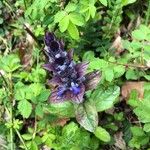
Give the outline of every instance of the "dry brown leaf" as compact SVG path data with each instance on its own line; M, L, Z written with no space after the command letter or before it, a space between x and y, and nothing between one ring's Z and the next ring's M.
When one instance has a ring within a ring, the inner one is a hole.
M54 122L54 125L58 125L63 127L67 122L68 121L71 119L67 118L60 118L62 119L58 119L58 120Z
M122 86L121 90L121 94L123 99L128 100L131 92L132 90L136 90L138 93L138 95L139 99L143 99L144 93L144 83L146 83L142 81L136 82L131 82L133 81L129 82L124 82L126 83Z
M122 132L118 132L114 135L115 143L114 145L121 150L126 150L126 144L123 138L123 133Z
M117 55L118 55L123 52L123 48L120 34L120 31L118 31L118 35L117 33L114 41L110 49L115 49L116 56Z

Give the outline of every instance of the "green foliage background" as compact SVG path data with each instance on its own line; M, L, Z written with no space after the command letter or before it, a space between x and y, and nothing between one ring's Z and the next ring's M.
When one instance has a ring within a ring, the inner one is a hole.
M0 149L9 150L23 149L28 150L47 150L51 149L58 150L77 150L136 149L150 149L150 88L150 0L144 0L65 0L2 0L0 3ZM87 73L98 69L101 73L101 79L99 84L95 90L90 91L85 94L86 99L84 103L79 105L75 105L70 102L66 102L57 104L52 104L47 101L52 88L47 85L47 79L51 77L41 66L47 61L43 52L44 43L43 38L46 31L54 32L59 39L63 39L66 50L74 49L74 58L75 62L86 61L90 62ZM121 94L121 87L128 81L143 82L143 96L141 100L137 91L133 90L128 96L128 101L125 101L125 97Z

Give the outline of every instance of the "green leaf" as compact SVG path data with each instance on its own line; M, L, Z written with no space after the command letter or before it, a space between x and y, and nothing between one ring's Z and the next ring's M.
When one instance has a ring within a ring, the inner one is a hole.
M146 123L144 126L143 130L146 132L150 132L150 123Z
M108 67L108 62L104 61L106 60L96 58L92 61L90 61L89 68L92 70L97 70L104 69Z
M32 134L23 134L22 137L24 140L31 140L33 136Z
M54 104L55 103L51 103L51 104L47 106L47 111L51 113L52 114L56 115L60 117L74 117L74 113L75 115L74 111L74 107L72 103L71 102L67 102L66 100L66 102Z
M134 113L137 115L139 120L143 123L149 123L150 121L150 114L149 116L150 112L150 100L148 99L142 99L144 100L140 101L139 105L134 109Z
M136 74L135 70L131 69L128 69L126 73L126 75L125 75L127 80L131 79L134 80L138 79L138 75Z
M98 0L105 6L107 6L107 0Z
M142 128L136 126L132 126L134 127L131 127L131 131L134 137L135 136L144 136L145 134L143 130L142 129Z
M58 11L54 17L54 22L57 23L59 22L65 17L66 13L65 11L59 11L59 13Z
M59 24L59 28L61 32L63 32L67 30L69 23L70 25L69 20L69 15L65 16L62 20L60 20Z
M35 109L35 112L37 116L42 117L43 117L44 113L43 110L42 105L38 104Z
M24 99L24 100L19 101L18 105L18 109L21 114L24 118L28 118L30 115L32 111L32 107L31 103Z
M69 2L69 4L65 7L65 11L70 12L75 11L77 7L78 6L74 3Z
M42 90L40 94L40 95L37 96L38 102L42 102L47 101L50 94L50 91L48 90Z
M122 76L125 72L125 67L120 65L118 66L114 66L114 68L113 69L115 78L118 78Z
M109 68L111 67L107 68L104 70L105 79L110 82L113 80L114 76L113 68Z
M117 86L111 86L107 88L102 87L100 88L99 88L93 92L92 97L91 95L91 99L95 102L95 106L96 106L98 112L100 112L108 109L112 107L113 107L113 105L117 100L119 98L120 92L120 88Z
M107 142L109 142L111 138L109 133L103 128L99 126L98 126L94 132L94 135L99 139L102 141Z
M83 26L84 22L84 18L78 13L71 13L70 12L69 17L72 23L78 26Z
M70 21L68 28L68 31L71 37L74 39L78 40L79 38L79 33L77 27Z
M14 54L9 55L5 56L0 59L0 68L5 71L8 72L12 72L16 70L20 67L21 67L20 62L20 60L18 56Z
M94 58L95 60L94 53L93 51L88 51L84 53L82 60L85 61L91 61L89 62L93 61Z
M131 4L137 1L138 0L122 0L122 4L125 6L129 4Z
M92 18L94 18L96 13L96 7L93 5L89 5L89 12Z
M29 149L34 150L38 150L38 147L36 143L34 142L36 141L32 141L31 144L31 148Z
M85 128L87 130L91 132L94 132L98 124L98 116L95 105L92 104L88 102L87 102L83 104L81 104L79 105L76 110L76 118L79 124Z

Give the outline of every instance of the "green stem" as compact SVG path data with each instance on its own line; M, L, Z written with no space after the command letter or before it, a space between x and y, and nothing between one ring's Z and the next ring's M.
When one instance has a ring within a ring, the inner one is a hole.
M26 10L27 8L26 0L24 0L24 5Z
M148 11L147 9L146 16L145 25L148 25L150 14L150 0L149 0L148 7Z
M11 146L11 150L14 150L13 137L13 116L12 107L11 105L10 112L10 118L12 126L10 129L10 140Z
M29 150L28 149L21 135L17 129L15 129L16 132L20 140L24 146L25 148L25 150Z
M0 142L0 146L4 147L3 148L7 149L9 148L5 145L1 143Z

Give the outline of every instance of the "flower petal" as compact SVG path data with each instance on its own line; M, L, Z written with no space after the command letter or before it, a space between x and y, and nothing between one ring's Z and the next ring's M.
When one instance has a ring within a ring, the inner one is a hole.
M71 95L74 97L71 97L71 100L76 103L79 104L83 102L84 101L83 97L85 92L85 87L82 83L82 85L80 85L80 89L81 89L79 94L75 95L76 94Z
M65 100L64 97L59 97L58 94L58 89L56 88L57 89L53 90L49 98L49 102L56 103L60 103L64 101Z
M45 35L45 43L48 47L49 46L51 42L55 40L55 35L54 34L50 32L46 32Z
M68 56L68 59L71 61L73 58L73 49L72 49L67 52Z
M85 75L86 74L86 70L87 70L89 62L82 62L84 63L80 63L75 66L76 70L78 74L78 77L81 77Z

